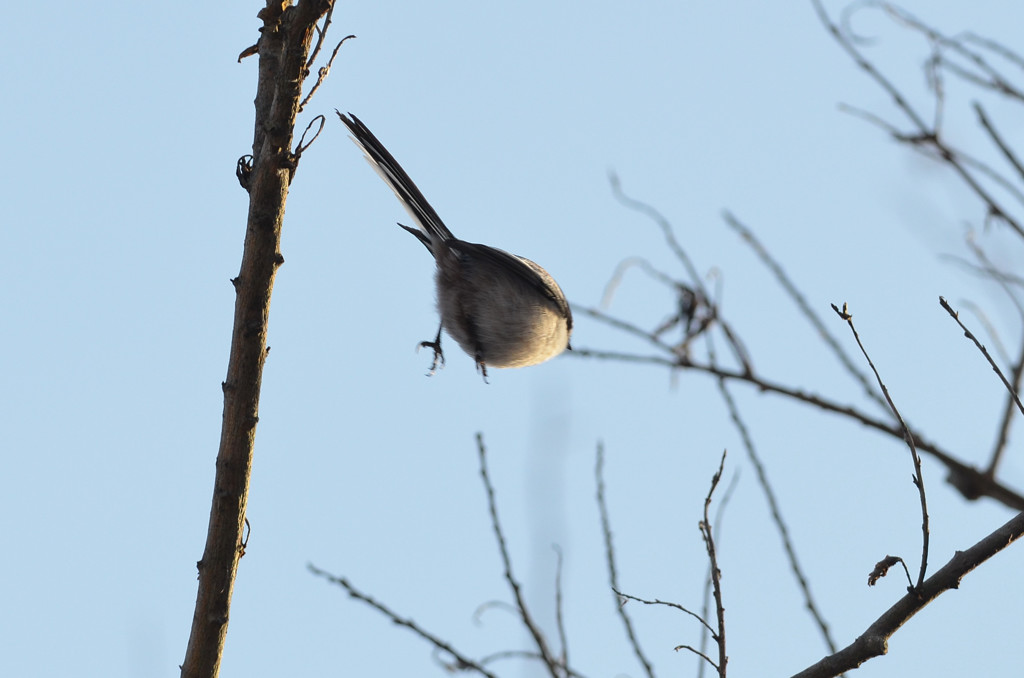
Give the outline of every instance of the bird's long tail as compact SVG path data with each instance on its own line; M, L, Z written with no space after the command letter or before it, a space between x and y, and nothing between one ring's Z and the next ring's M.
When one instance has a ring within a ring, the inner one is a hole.
M447 228L415 184L391 154L369 129L353 114L346 115L336 111L339 117L349 130L353 140L363 151L368 162L390 187L413 219L429 239L446 240L454 239L453 235Z

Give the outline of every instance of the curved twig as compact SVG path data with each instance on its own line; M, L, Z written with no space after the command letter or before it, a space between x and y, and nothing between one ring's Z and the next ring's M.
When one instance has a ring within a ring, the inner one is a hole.
M841 310L833 303L832 308L848 325L860 349L876 378L879 386L894 415L899 423L904 439L910 449L915 472L914 481L919 493L922 516L922 556L916 588L923 584L927 568L930 537L926 494L920 457L912 433L899 412L878 372L859 337L846 303Z

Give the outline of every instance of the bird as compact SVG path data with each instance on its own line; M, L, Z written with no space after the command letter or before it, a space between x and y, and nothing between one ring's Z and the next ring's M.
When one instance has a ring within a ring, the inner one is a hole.
M571 309L559 285L545 269L529 259L486 245L463 241L454 236L395 158L358 117L335 111L368 162L392 190L413 220L415 227L398 224L421 242L435 259L436 306L441 320L434 340L420 342L419 347L433 349L434 355L428 377L445 363L440 336L444 330L471 357L486 383L488 367L509 368L532 366L548 360L569 349L573 322Z

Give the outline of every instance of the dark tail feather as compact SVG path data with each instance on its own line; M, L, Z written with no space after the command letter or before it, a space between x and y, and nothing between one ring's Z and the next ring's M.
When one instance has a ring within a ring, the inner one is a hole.
M415 184L385 147L356 116L351 114L347 116L336 111L339 117L349 130L353 139L363 151L367 160L391 188L425 235L419 239L427 244L423 237L442 240L454 239L453 235L447 228ZM402 226L411 231L415 230Z

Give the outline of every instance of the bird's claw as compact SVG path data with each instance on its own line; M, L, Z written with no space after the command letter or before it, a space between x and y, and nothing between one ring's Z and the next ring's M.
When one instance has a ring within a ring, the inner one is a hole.
M444 367L445 363L445 360L439 339L432 341L423 341L418 344L418 349L426 347L432 349L434 353L434 356L431 368L427 374L427 376L433 376L438 368L438 366Z

